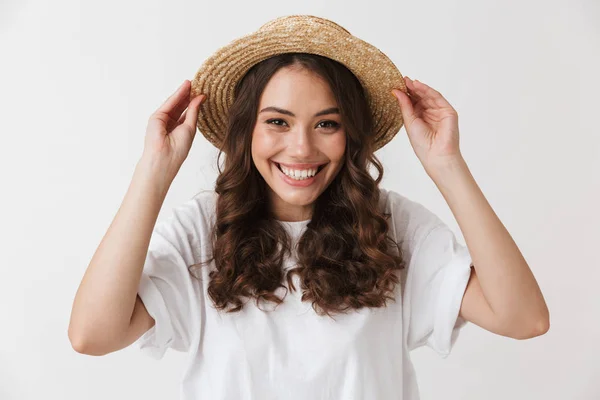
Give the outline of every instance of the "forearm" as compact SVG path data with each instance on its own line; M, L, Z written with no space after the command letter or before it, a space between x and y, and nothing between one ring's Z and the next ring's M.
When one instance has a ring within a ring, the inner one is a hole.
M442 166L438 166L428 172L448 204L464 236L484 296L499 321L504 321L509 324L525 326L548 320L548 311L544 298L533 274L518 247L484 196L470 172L464 158L458 157Z
M152 232L170 184L158 170L160 166L143 157L136 166L133 178L121 205L91 260L74 299L69 330L70 340L79 344L92 343L97 346L116 342L127 328L134 308L138 287Z

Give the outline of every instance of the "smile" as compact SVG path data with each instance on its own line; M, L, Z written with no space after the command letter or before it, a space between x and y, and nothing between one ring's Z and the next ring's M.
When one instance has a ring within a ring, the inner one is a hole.
M281 166L279 163L271 162L276 166L283 181L293 186L306 187L315 182L320 175L319 173L328 165L326 164L320 165L319 167L310 169L304 169L300 170L296 169L289 169L284 166Z

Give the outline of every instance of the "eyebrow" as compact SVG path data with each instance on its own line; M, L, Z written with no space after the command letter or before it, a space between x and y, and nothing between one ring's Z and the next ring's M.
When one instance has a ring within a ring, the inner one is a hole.
M278 107L272 106L262 109L259 113L270 111L276 112L294 117L296 116L290 111ZM314 116L316 117L324 115L333 114L338 114L340 113L338 108L336 107L331 107L316 113Z

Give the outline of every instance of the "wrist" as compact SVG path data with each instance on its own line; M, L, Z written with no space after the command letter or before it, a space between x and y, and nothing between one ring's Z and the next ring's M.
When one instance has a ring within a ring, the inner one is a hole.
M447 201L453 192L462 191L474 180L469 168L464 159L463 158L450 160L446 163L440 164L428 171L430 177Z
M432 178L441 177L445 175L454 173L460 170L468 169L466 162L462 156L463 155L458 154L458 155L436 160L436 161L426 164L424 167L428 175Z
M167 163L162 160L143 155L135 166L134 179L142 182L143 185L154 191L158 194L165 196L178 171L172 172Z

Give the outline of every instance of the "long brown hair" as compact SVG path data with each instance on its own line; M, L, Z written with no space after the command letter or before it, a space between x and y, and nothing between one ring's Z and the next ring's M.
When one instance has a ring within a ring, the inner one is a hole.
M216 269L210 272L210 281L207 291L216 307L231 312L241 311L244 304L241 298L255 298L258 307L260 299L279 304L284 300L273 293L280 287L287 289L282 283L285 278L290 289L295 290L291 275L298 274L301 282L302 300L312 302L312 307L320 315L367 307L384 307L399 281L395 271L405 268L401 248L387 236L389 215L379 209L379 183L383 176L383 167L373 152L372 136L373 122L362 85L344 65L326 57L304 53L288 53L269 58L253 66L235 88L235 99L229 111L228 127L217 160L225 153L226 157L223 171L218 164L219 173L215 188L217 194L216 219L212 234L212 257L201 264L214 260ZM338 105L346 135L345 163L335 178L315 202L312 217L298 242L296 267L284 273L283 261L290 252L290 239L269 208L267 185L252 161L251 142L261 94L275 72L286 66L302 67L318 74L329 84ZM375 180L367 170L371 163L379 173ZM388 241L397 248L397 255L388 254Z

